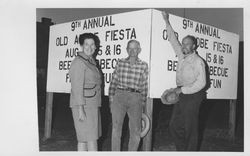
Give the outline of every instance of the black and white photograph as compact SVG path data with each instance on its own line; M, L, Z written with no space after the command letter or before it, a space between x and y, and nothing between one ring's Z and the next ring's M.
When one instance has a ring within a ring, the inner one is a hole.
M37 27L37 58L39 137L39 150L44 151L197 151L229 151L240 152L244 151L244 142L243 61L243 37L238 34L243 32L243 8L145 8L141 9L131 8L80 8L74 9L66 8L62 9L58 8L49 9L43 8L37 8Z
M248 54L243 52L248 50L249 44L244 43L248 38L248 3L244 0L238 1L221 2L195 1L185 2L181 1L171 2L132 1L102 2L96 0L75 2L63 0L60 4L58 1L46 2L36 1L32 4L29 0L21 2L4 0L0 7L1 14L3 57L1 64L4 69L1 78L3 86L2 105L0 116L2 124L0 134L2 150L0 155L44 155L121 154L150 154L197 155L201 154L208 155L249 155L248 120L248 85L247 80Z

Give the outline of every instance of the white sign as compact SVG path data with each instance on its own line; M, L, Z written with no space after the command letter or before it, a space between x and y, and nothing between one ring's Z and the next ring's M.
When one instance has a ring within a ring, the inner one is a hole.
M70 93L70 81L68 72L71 63L75 56L76 56L77 52L81 50L79 45L78 38L80 34L88 32L95 33L99 38L101 42L101 47L99 52L97 56L97 59L104 74L105 90L105 95L109 94L108 93L108 89L113 71L118 59L127 57L127 50L126 52L127 42L131 39L135 39L139 41L141 45L142 51L139 55L140 59L144 61L149 62L150 47L150 38L151 14L152 10L148 9L146 10L138 11L92 18L61 24L55 25L50 27L49 54L48 68L47 87L47 92L59 92Z
M97 59L104 75L105 89L105 95L108 95L108 89L111 79L113 71L118 59L127 57L126 47L127 43L130 39L136 39L141 43L142 51L139 56L143 60L148 62L150 70L149 81L149 98L159 98L165 89L176 87L176 71L177 59L171 46L167 38L165 24L160 11L151 9L144 10L92 18L55 25L50 27L49 54L47 88L47 92L59 92L70 93L70 81L68 73L70 65L80 48L78 41L79 35L86 32L91 32L97 34L101 42L101 47ZM198 42L199 46L197 50L199 55L207 62L211 81L211 86L208 92L208 98L217 99L237 99L237 93L238 59L238 53L239 36L235 34L204 24L172 15L170 15L170 22L180 41L187 35L193 35L198 38Z
M192 35L196 37L198 42L199 46L197 50L199 55L207 62L210 76L210 80L211 84L208 93L208 98L215 99L237 99L237 87L238 65L238 56L239 36L235 34L219 29L215 27L190 20L172 15L170 15L169 18L171 24L178 37L180 42L185 35ZM176 87L176 72L177 58L170 43L167 39L166 29L165 22L160 11L153 10L152 23L152 27L153 31L152 35L151 56L150 88L150 98L159 98L165 89Z

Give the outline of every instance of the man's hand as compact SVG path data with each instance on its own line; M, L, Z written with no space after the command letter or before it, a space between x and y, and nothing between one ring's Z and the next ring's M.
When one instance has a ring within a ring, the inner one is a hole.
M169 18L169 14L167 12L163 11L162 10L162 15L164 20L165 20L166 25L170 25Z
M145 113L146 111L146 101L143 101L142 104L142 113Z
M81 121L85 121L87 117L86 114L85 110L84 110L83 106L79 106L79 120Z
M109 104L110 106L113 102L113 96L109 96Z

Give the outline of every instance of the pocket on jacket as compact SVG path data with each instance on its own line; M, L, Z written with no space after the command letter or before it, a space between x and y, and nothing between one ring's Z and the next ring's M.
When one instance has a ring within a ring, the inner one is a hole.
M95 84L94 86L90 87L86 87L82 90L84 90L84 95L82 95L86 98L90 98L95 97L97 93L96 86Z

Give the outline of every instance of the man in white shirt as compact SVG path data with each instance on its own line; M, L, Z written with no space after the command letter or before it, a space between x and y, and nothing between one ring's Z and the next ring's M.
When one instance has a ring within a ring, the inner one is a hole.
M166 12L162 12L163 17L165 21L167 30L168 38L178 58L178 62L176 74L176 80L177 88L174 89L177 94L179 94L180 99L178 103L174 105L174 109L172 115L169 126L170 133L174 140L177 150L184 151L197 151L198 135L198 118L200 105L206 95L204 87L206 86L206 77L205 64L202 58L196 54L196 49L197 43L195 37L190 35L184 37L181 45L174 33L174 31L170 24L169 20L169 16Z

